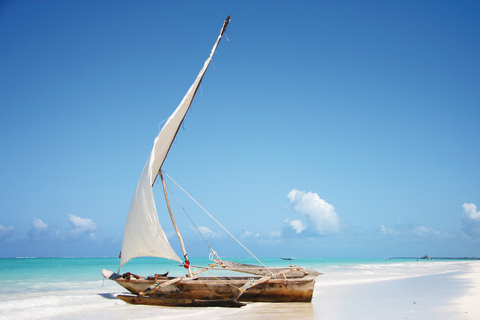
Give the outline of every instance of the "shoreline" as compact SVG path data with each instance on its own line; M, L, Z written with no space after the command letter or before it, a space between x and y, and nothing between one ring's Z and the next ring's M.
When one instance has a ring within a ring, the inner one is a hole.
M212 320L229 318L233 320L260 318L264 320L285 320L294 318L330 320L354 319L359 320L367 319L466 320L480 319L480 262L476 261L379 261L370 261L327 263L319 258L312 266L324 274L317 278L312 303L250 303L240 309L222 308L205 308L159 307L130 305L116 298L116 294L124 291L116 283L104 280L97 271L104 265L104 261L88 264L69 261L56 268L49 260L47 265L33 265L29 263L14 264L4 270L8 276L0 281L0 297L4 300L0 306L0 317L6 319L60 319L64 320L97 319L111 320L120 318L145 319L157 319L160 314L162 319L187 319L208 318ZM26 278L25 272L19 272L18 268L31 271ZM78 277L80 269L83 275Z

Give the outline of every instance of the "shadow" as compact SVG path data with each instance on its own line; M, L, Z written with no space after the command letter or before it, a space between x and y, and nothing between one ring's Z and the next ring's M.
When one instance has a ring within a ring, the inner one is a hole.
M98 294L98 295L106 299L118 299L115 294L111 293L102 293Z

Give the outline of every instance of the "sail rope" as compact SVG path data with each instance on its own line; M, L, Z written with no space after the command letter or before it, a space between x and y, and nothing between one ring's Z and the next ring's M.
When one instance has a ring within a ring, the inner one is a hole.
M254 258L264 267L272 273L274 273L262 262L244 245L231 233L217 220L204 208L188 193L174 180L166 173L162 170L163 173L173 182L193 201L213 220L226 232L241 246Z
M183 206L168 184L166 184L166 185L170 192L174 197L179 205L187 216L197 231L201 236L207 245L210 249L211 250L211 254L213 254L218 257L215 250L212 247L206 239L203 234L199 229L191 217ZM161 171L166 174L163 170Z

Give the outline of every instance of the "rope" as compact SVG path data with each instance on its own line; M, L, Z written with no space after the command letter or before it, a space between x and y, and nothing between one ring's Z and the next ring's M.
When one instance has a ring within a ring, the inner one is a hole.
M210 254L209 255L209 260L214 261L215 257L214 259L214 255L218 260L221 260L217 253L217 252L212 250Z
M218 257L216 254L216 253L206 239L193 220L182 205L179 200L168 185L167 183L166 185L167 187L176 200L177 202L180 206L191 222L194 226L197 231L201 236L207 245L210 249L211 251L211 255L212 253L214 254ZM163 170L162 172L166 174ZM169 178L171 179L170 176Z
M240 245L254 258L264 267L271 273L273 274L273 272L264 264L247 248L231 233L218 221L204 208L191 196L174 180L166 173L162 170L163 173L173 182L193 201L209 216L226 232Z

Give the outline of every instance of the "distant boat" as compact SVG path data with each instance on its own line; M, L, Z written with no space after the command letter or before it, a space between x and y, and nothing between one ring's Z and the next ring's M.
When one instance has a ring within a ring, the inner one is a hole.
M211 247L212 264L205 267L194 266L200 271L192 272L184 244L172 213L161 168L212 58L230 20L230 15L225 21L211 52L199 74L180 104L170 117L155 140L153 149L140 177L130 207L125 227L118 273L104 269L102 273L104 277L115 281L132 293L130 294L119 294L117 297L129 303L168 306L212 306L241 307L247 301L266 302L311 302L315 280L320 273L314 270L293 266L282 268L273 268L242 264L222 260ZM167 274L157 275L153 278L134 275L128 272L121 275L120 270L124 264L132 258L147 256L159 257L182 262L171 246L160 224L155 205L152 189L157 177L161 177L166 203L183 252L184 260L183 265L188 271L188 275L173 277ZM200 277L196 275L213 269L233 271L256 276L214 277Z
M294 260L291 258L283 257L280 259L285 260Z

